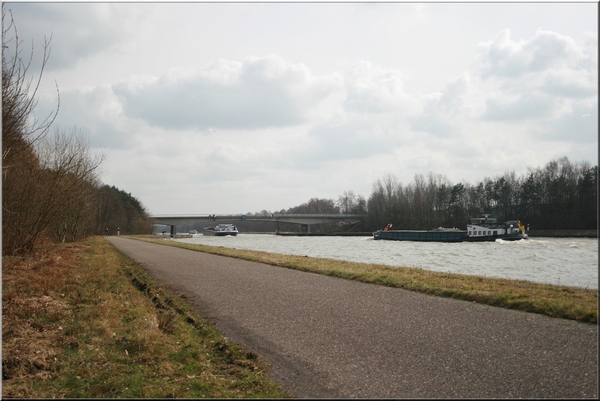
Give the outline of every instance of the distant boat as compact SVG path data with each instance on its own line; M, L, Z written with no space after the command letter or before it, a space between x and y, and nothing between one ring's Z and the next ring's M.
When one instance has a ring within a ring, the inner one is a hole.
M237 227L232 224L220 224L213 227L206 227L203 231L203 235L212 236L237 236L238 232Z
M471 219L471 224L467 224L467 230L462 230L455 228L441 228L430 230L393 230L390 223L384 229L373 232L373 239L378 240L415 241L438 242L476 242L495 241L498 239L509 241L528 239L528 236L525 232L525 227L517 220L513 220L502 223L498 223L496 219L488 216L490 215L484 215L484 217Z

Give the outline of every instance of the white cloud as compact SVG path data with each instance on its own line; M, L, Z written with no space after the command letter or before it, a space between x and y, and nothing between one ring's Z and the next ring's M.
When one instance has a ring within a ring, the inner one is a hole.
M565 106L568 110L573 107L575 101L597 99L597 62L597 51L586 43L578 44L572 39L554 32L538 29L533 37L526 40L512 40L509 30L503 30L491 40L482 43L478 46L482 65L481 72L481 86L486 91L485 96L486 112L481 116L483 120L498 121L513 121L534 120L539 121L541 125L547 125L549 120L556 124L557 119L564 114ZM588 35L587 40L593 43L594 39Z
M414 111L411 105L412 98L404 91L403 86L404 79L401 71L381 68L368 61L359 61L345 76L345 83L347 95L344 104L346 111L357 113L376 113L393 112L406 115Z
M513 40L509 29L505 29L490 40L480 43L478 47L484 67L482 77L487 78L497 77L512 78L519 78L528 73L537 73L549 70L567 68L577 68L578 64L587 57L575 41L569 37L563 36L557 33L538 29L534 37L527 40Z
M412 130L426 132L432 135L440 137L446 137L455 135L463 129L466 123L481 114L481 97L484 95L480 93L473 86L472 80L468 73L466 73L449 82L440 92L429 95L423 99L424 106L421 114L410 119Z
M113 89L122 101L125 114L131 117L140 118L152 125L175 129L193 129L223 128L252 129L291 126L306 122L310 110L318 106L319 102L327 97L332 89L331 83L313 77L304 65L290 63L275 55L263 57L250 57L240 63L220 62L199 70L194 74L180 75L173 71L143 85L138 85L134 88L126 82L114 85Z

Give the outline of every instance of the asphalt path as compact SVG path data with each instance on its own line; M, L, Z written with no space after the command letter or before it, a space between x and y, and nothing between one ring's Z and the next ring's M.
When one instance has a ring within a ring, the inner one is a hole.
M259 354L272 364L271 377L298 397L311 398L597 398L597 326L412 292L335 278L119 237L107 237L115 247L145 267L150 274L161 282L193 296L200 314L215 325L227 338Z

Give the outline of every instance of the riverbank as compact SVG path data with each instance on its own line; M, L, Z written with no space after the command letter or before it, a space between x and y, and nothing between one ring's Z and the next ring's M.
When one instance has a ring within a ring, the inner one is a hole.
M78 243L46 246L43 252L31 258L3 257L2 299L3 307L2 332L2 398L256 398L281 398L289 396L266 376L269 367L265 361L224 338L218 331L194 313L186 294L175 294L154 281L143 268L119 252L100 236Z
M271 265L393 287L439 296L455 298L500 307L547 315L553 317L576 320L595 324L597 320L597 291L583 288L535 283L530 281L502 279L451 273L436 272L417 268L401 267L353 262L330 259L270 253L266 252L178 242L159 239L152 236L133 238L214 254L254 261Z

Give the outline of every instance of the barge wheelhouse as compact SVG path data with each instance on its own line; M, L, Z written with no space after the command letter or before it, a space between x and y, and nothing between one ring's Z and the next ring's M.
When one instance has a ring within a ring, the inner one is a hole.
M467 225L467 230L468 236L467 241L479 242L480 241L494 241L498 239L509 241L528 239L524 225L519 220L512 220L504 222L497 222L497 218L492 218L487 214L483 214L484 217L471 219L471 224Z

